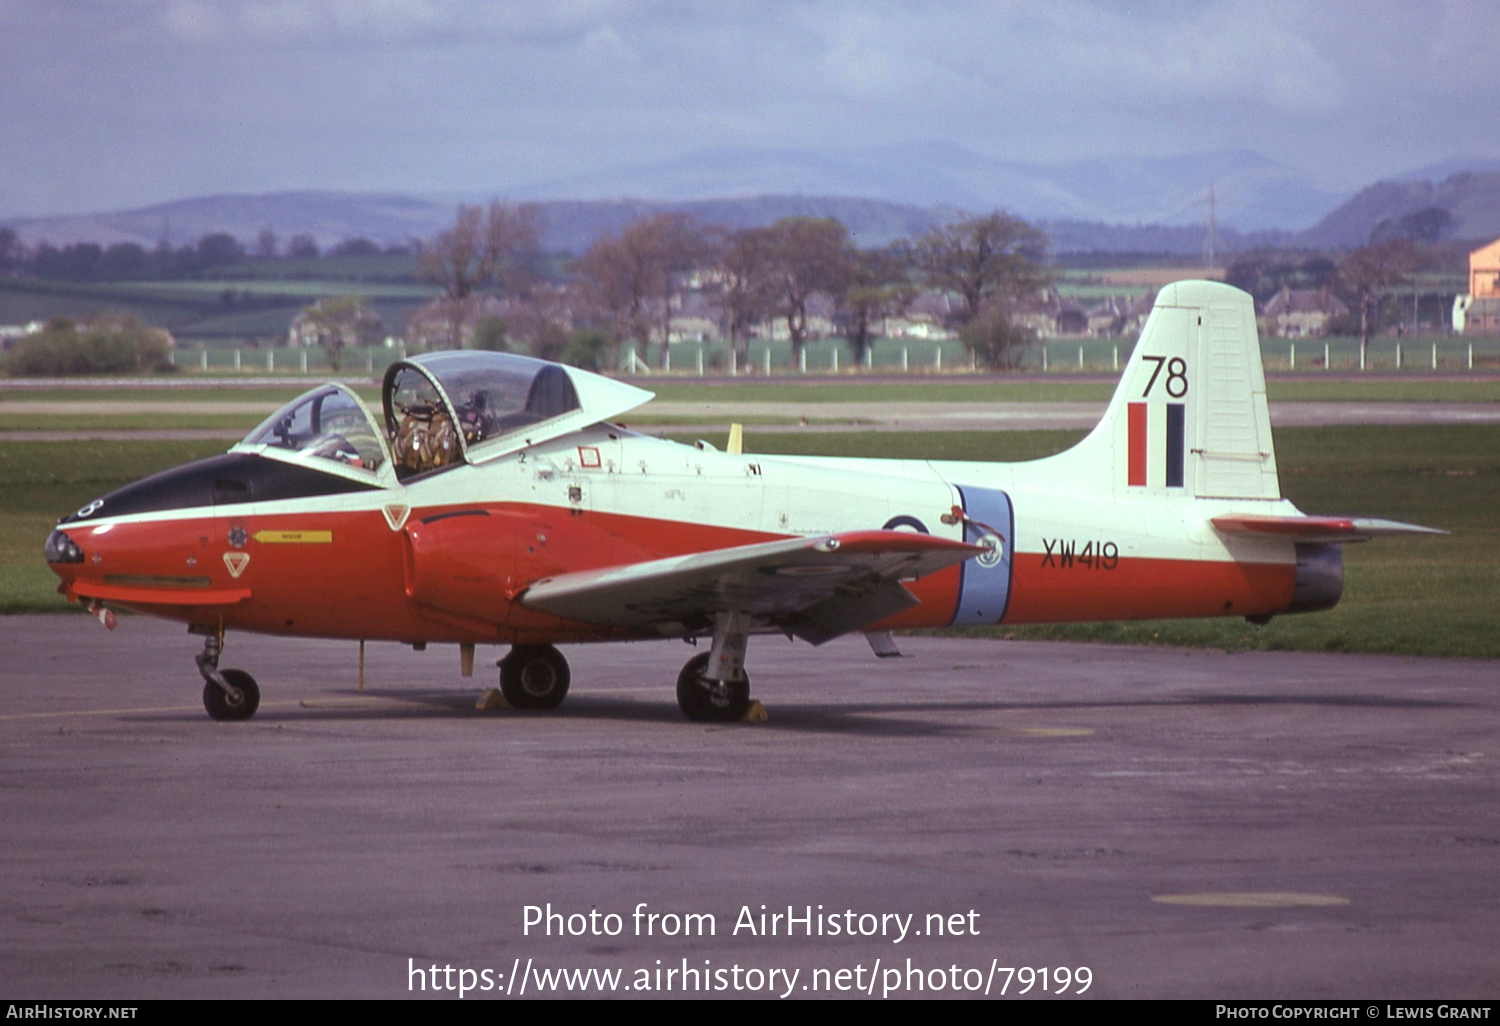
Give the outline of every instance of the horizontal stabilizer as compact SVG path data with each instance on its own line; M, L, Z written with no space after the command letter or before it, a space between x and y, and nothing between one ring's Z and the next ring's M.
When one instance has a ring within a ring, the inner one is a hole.
M1439 529L1376 518L1364 518L1240 515L1222 515L1212 519L1213 526L1224 534L1270 537L1292 542L1356 542L1378 537L1405 535L1441 535L1449 533Z

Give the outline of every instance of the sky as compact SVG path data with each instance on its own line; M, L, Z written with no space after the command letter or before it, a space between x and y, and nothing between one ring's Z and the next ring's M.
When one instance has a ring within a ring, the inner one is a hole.
M321 189L499 196L533 183L725 145L820 150L944 140L998 159L1045 161L1245 148L1306 172L1319 187L1342 191L1456 156L1500 157L1500 14L1492 0L1158 0L987 0L221 0L0 0L0 217L112 210L201 195Z

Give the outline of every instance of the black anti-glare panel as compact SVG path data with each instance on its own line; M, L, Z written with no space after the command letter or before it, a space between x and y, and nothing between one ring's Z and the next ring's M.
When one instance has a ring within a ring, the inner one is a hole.
M59 521L64 524L121 515L204 506L223 506L371 490L378 488L343 477L250 454L231 453L190 463L137 481L107 494Z

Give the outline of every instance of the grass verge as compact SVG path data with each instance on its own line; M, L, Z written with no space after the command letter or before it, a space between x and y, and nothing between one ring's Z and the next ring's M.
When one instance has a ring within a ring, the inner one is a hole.
M1331 612L1277 619L1264 628L1237 620L1169 621L980 629L968 632L1000 637L1202 646L1226 649L1333 650L1500 659L1500 435L1500 426L1420 425L1279 429L1276 438L1284 493L1308 513L1377 515L1444 528L1453 533L1443 538L1389 539L1347 547L1344 600ZM41 545L58 516L119 485L164 468L222 451L226 443L210 441L74 442L0 443L0 612L52 611L66 608L41 557ZM747 438L747 446L756 452L965 460L1021 460L1061 451L1082 436L1076 431L1037 432L821 433L764 435Z

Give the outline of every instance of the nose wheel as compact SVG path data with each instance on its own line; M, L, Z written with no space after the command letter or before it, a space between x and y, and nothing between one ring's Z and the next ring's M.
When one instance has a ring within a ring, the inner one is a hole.
M204 706L211 718L222 721L248 720L257 711L260 700L258 684L249 673L236 669L226 669L218 672L232 692L211 681L205 683L203 694Z
M250 719L258 709L260 698L259 685L249 673L236 669L219 670L218 665L223 643L222 630L206 635L203 651L194 659L204 681L203 700L205 708L211 718L221 721L236 721Z

